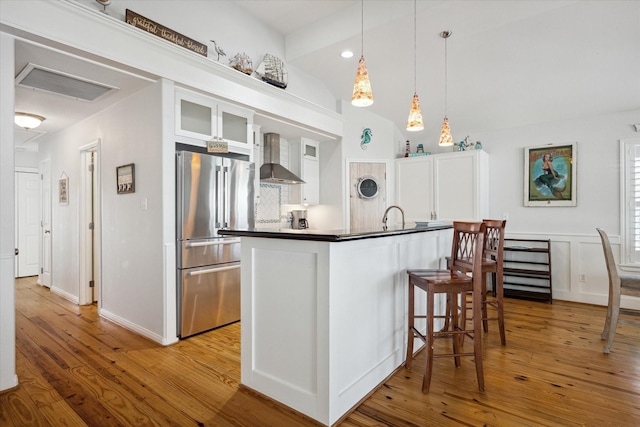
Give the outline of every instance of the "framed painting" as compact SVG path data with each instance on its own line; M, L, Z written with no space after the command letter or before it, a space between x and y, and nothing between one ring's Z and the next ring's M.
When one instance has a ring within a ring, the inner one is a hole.
M524 148L524 206L577 206L576 173L577 143L553 144Z
M135 193L135 166L132 162L131 164L123 165L116 168L117 182L117 194Z

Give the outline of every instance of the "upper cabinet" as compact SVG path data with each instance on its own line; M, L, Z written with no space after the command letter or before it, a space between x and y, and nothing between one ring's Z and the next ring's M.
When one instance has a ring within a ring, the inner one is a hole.
M200 141L224 141L228 143L230 151L237 152L253 156L253 112L237 106L217 100L217 99L181 89L177 89L175 99L175 110L176 114L175 133L179 136Z
M289 164L291 171L300 177L305 183L303 184L291 185L289 189L289 204L316 205L320 203L319 198L319 142L306 138L289 140Z
M416 157L396 159L396 187L397 203L405 212L405 221L456 220L476 221L488 217L488 199L489 195L488 180L489 157L487 153L481 150L463 151Z

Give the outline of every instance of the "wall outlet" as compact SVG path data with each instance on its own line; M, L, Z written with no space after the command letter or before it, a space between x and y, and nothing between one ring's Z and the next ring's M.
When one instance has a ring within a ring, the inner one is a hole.
M586 282L586 275L584 274L580 274L579 277L579 281L582 282Z

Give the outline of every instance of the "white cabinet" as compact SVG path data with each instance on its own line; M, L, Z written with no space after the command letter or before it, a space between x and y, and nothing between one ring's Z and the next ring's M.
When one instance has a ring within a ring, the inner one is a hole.
M301 178L306 183L297 185L293 185L289 187L289 204L294 204L315 205L319 204L319 142L306 138L299 139L293 139L289 141L289 166L290 170Z
M253 130L252 126L253 112L240 107L219 101L214 98L181 89L177 89L175 97L175 131L176 135L184 137L188 140L209 141L227 141L230 151L253 155Z
M481 150L447 153L425 156L396 159L396 195L397 203L405 212L405 221L454 220L480 220L488 217L488 199L489 195L488 180L489 157L487 153Z

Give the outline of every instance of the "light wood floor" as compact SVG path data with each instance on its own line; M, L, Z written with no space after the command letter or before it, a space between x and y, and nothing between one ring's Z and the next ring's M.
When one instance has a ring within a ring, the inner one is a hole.
M17 373L21 384L17 389L0 394L0 426L11 426L303 426L316 425L312 420L239 386L240 372L239 323L163 347L98 317L95 306L79 307L37 285L34 278L18 279L16 286ZM478 392L471 358L463 359L463 367L455 370L452 359L436 359L430 394L420 393L424 352L420 353L411 372L401 368L342 422L344 426L640 426L640 327L620 323L611 354L603 355L600 336L605 310L601 307L560 302L550 304L508 299L506 303L507 347L501 347L495 323L490 325L490 333L484 336L486 392Z

